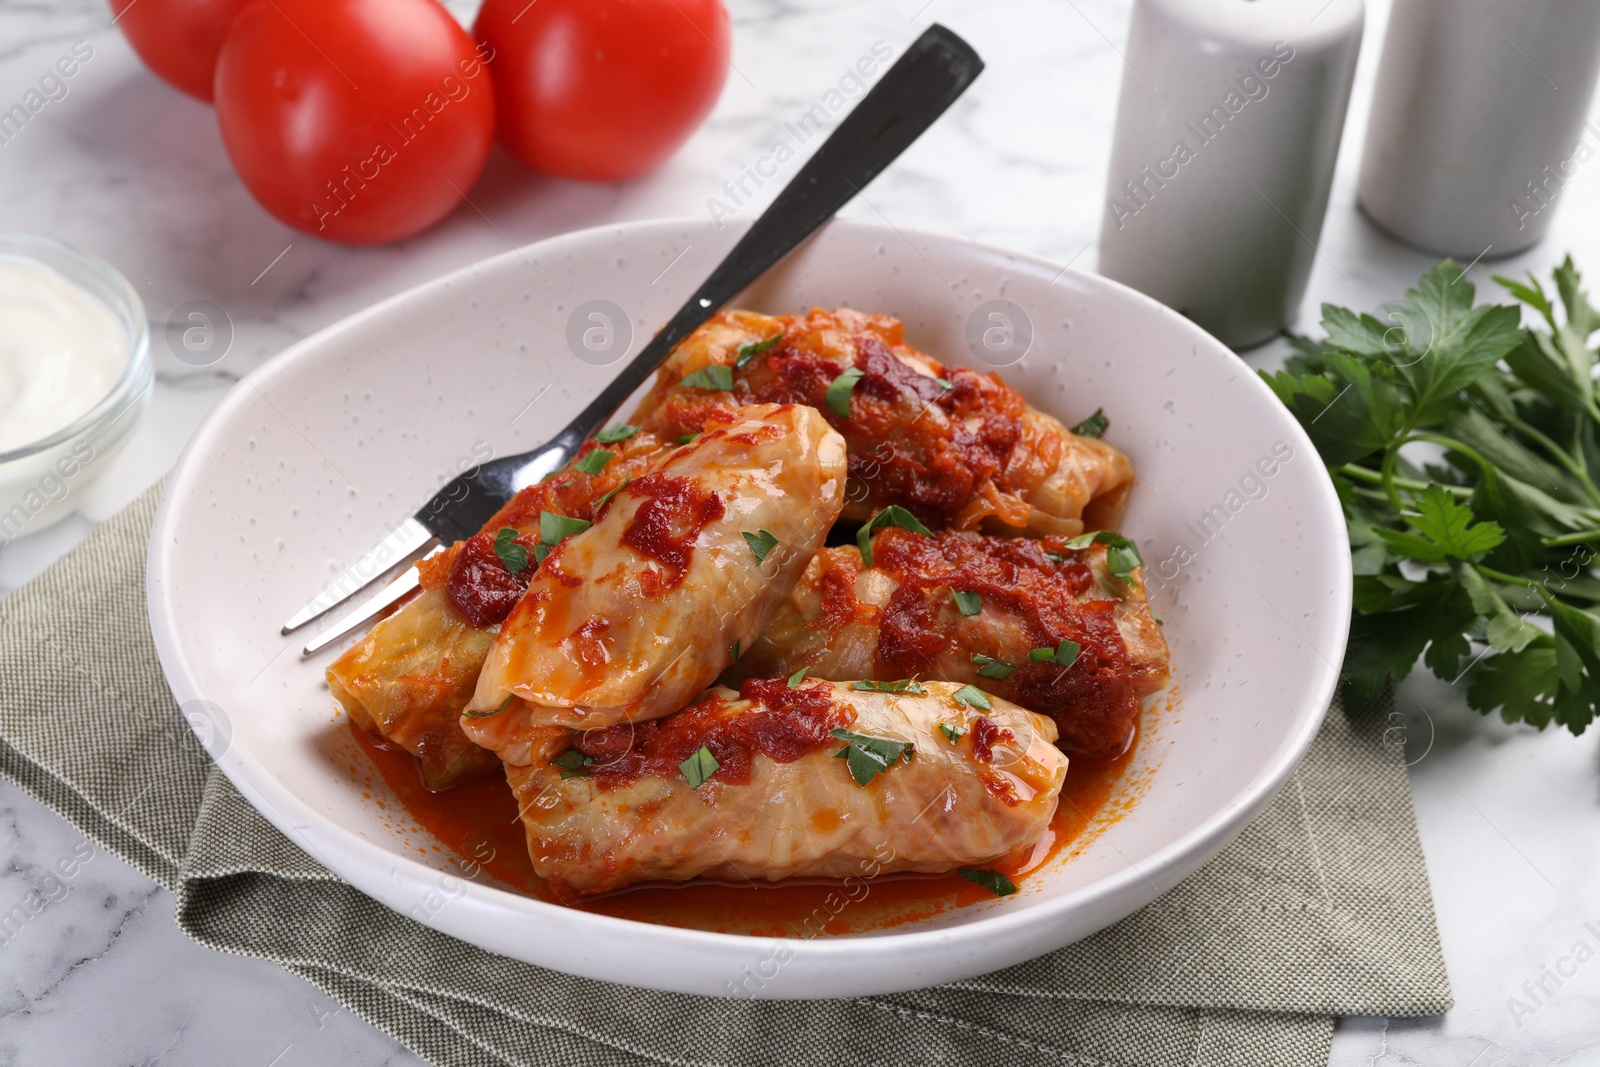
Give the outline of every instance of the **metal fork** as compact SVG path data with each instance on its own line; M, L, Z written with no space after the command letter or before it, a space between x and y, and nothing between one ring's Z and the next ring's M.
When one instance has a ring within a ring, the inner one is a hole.
M402 563L410 563L425 551L470 537L516 492L563 466L655 369L674 346L802 242L892 162L950 106L982 71L983 63L966 41L937 23L920 36L839 125L682 308L605 389L548 443L531 451L487 462L449 482L421 509L399 525L284 624L283 633L288 634L338 606ZM420 583L415 565L331 625L304 647L307 656L334 642L410 593Z

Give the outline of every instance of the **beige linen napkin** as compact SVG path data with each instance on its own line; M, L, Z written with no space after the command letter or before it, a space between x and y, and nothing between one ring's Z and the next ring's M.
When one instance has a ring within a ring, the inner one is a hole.
M145 547L158 496L154 488L29 585L0 603L0 772L173 893L179 926L212 948L268 959L306 978L434 1063L454 1067L548 1064L816 1065L930 1063L1131 1067L1322 1066L1327 1060L1334 1015L1425 1015L1447 1010L1450 995L1401 755L1385 736L1385 707L1354 720L1335 706L1303 765L1265 812L1217 859L1158 902L1095 937L1012 969L952 985L904 994L810 1002L750 1002L665 994L585 980L507 960L435 932L362 896L299 850L251 808L199 748L164 684L146 621L143 578Z

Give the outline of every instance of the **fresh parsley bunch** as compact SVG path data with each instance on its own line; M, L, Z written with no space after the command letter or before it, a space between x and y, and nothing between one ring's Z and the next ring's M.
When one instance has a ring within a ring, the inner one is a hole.
M1592 573L1600 547L1600 409L1596 395L1596 353L1589 344L1600 323L1569 257L1553 274L1554 299L1538 281L1495 280L1542 321L1524 330L1518 305L1474 306L1474 288L1458 265L1446 259L1421 278L1383 319L1324 304L1325 340L1293 339L1299 354L1265 380L1305 427L1330 471L1347 519L1354 563L1354 618L1343 673L1348 698L1363 705L1410 671L1419 656L1435 674L1451 682L1469 674L1468 701L1476 709L1543 728L1552 721L1581 734L1600 705L1600 581Z

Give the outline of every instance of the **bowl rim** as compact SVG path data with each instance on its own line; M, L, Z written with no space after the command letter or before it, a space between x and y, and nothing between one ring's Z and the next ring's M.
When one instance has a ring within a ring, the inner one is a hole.
M84 414L52 434L0 454L0 466L52 450L80 436L116 422L129 407L137 403L153 380L153 364L150 348L148 316L144 303L125 275L101 258L56 238L20 230L0 230L0 260L13 259L32 262L54 273L59 273L49 262L28 256L25 252L12 252L6 245L34 245L76 261L106 281L128 311L132 336L126 366L105 395ZM84 290L70 277L66 282L103 306L106 302L96 294ZM118 308L108 307L113 316L117 315Z
M1337 620L1337 648L1312 665L1314 676L1296 711L1300 720L1272 763L1250 785L1195 828L1149 856L1084 887L1024 909L994 908L968 922L928 929L874 931L805 941L805 955L822 965L898 949L953 949L1069 912L1089 910L1144 883L1164 894L1232 839L1287 781L1315 739L1334 694L1347 637L1352 598L1350 557L1342 509L1332 483L1318 461L1314 477L1322 514L1311 518L1331 530L1342 549L1331 561L1339 579L1327 609ZM146 583L148 616L162 667L179 706L206 698L184 655L162 577L175 542L166 534L177 501L188 489L183 472L189 460L238 404L307 348L325 346L343 333L381 318L425 289L468 283L481 272L523 261L530 250L548 250L626 231L706 229L713 225L702 219L681 217L611 223L556 235L462 267L370 305L298 341L242 378L215 406L191 438L166 481L148 545ZM363 893L384 902L375 890L380 883L428 887L438 882L441 870L389 849L336 822L285 787L246 751L230 743L214 761L267 821ZM718 932L648 923L565 907L497 886L463 877L461 902L532 921L555 921L605 937L651 927L650 937L662 948L695 947L760 953L795 938ZM817 232L837 227L864 231L887 240L925 240L967 246L1059 279L1071 270L1048 260L955 235L835 218ZM1237 355L1193 322L1130 287L1093 273L1070 271L1080 283L1100 288L1190 332L1195 343L1236 361ZM1309 456L1319 455L1306 432L1253 371L1242 376L1259 397L1280 411L1283 430ZM214 746L204 724L190 719L202 746ZM332 848L339 862L322 859L323 845Z

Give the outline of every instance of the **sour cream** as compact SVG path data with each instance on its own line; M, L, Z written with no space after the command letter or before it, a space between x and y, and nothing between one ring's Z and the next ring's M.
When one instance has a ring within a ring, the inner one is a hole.
M128 337L105 305L47 266L23 260L0 258L0 453L26 446L57 433L90 411L111 393L130 359Z

